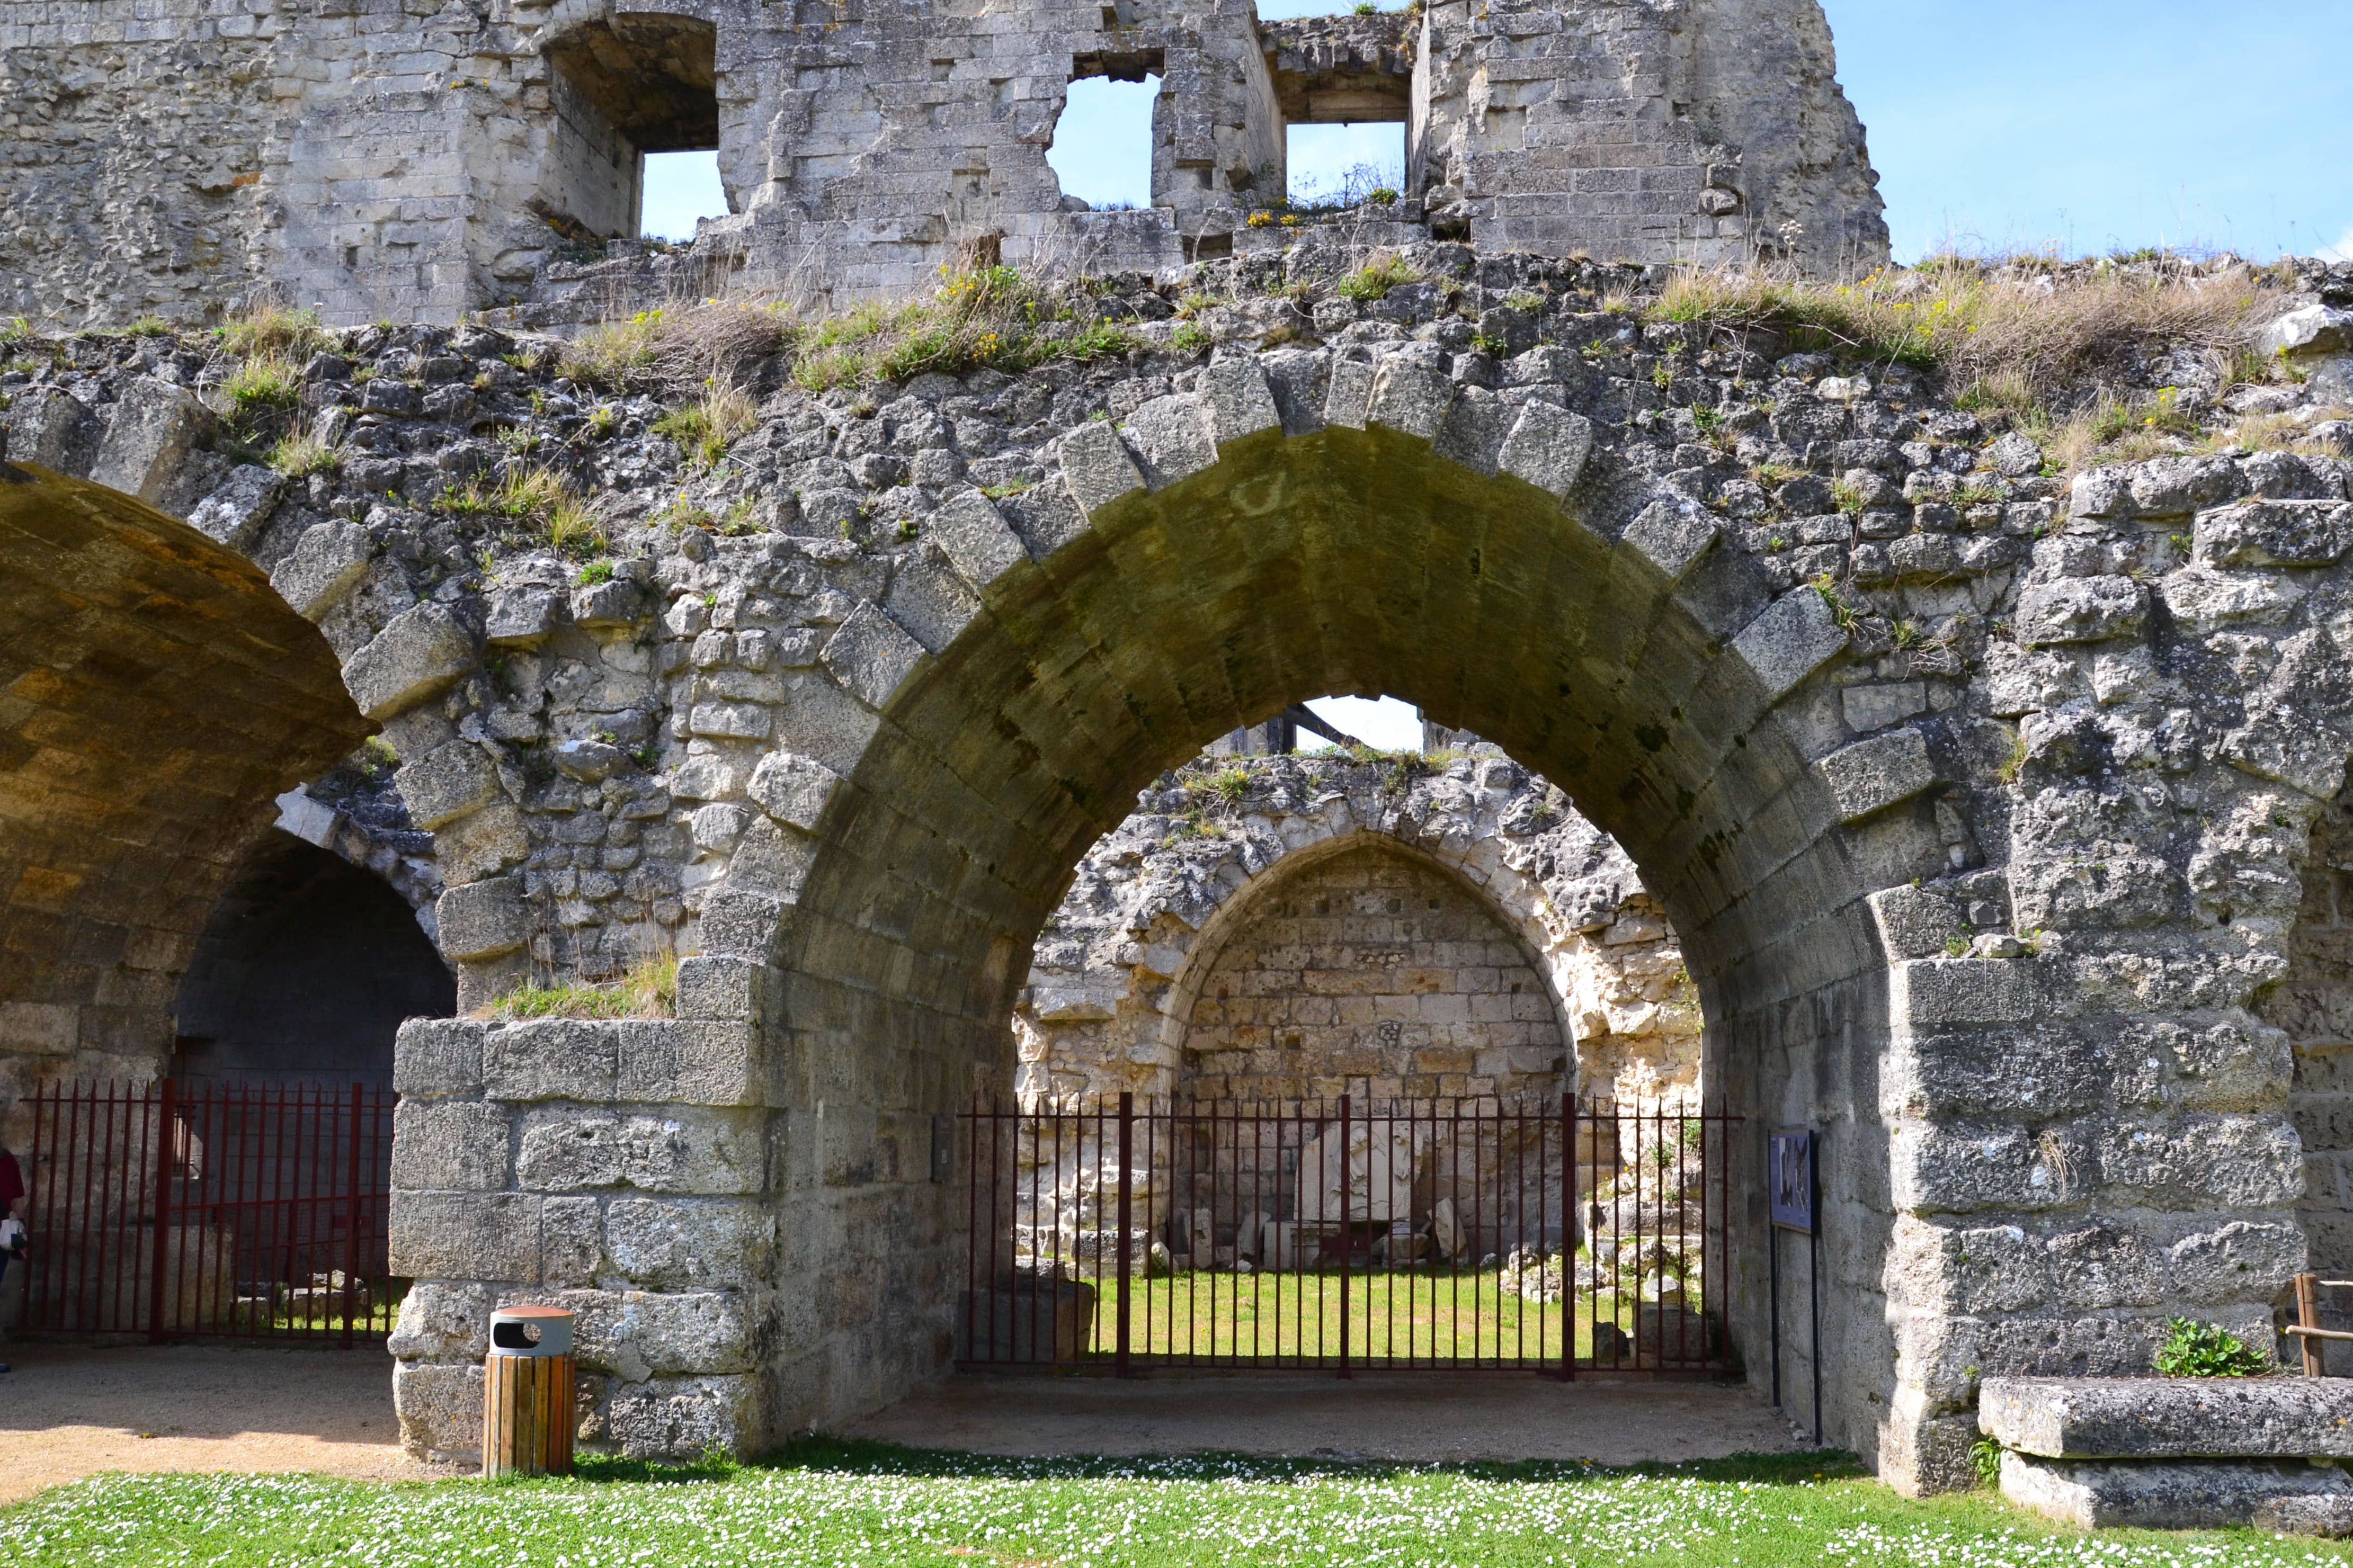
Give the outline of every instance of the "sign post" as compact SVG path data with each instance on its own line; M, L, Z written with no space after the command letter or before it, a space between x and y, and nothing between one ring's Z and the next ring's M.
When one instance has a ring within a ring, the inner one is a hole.
M1768 1269L1773 1370L1773 1399L1776 1409L1782 1407L1778 1232L1788 1229L1808 1237L1810 1347L1813 1438L1818 1447L1822 1441L1820 1391L1819 1281L1819 1170L1820 1133L1810 1129L1790 1129L1770 1131L1767 1142Z

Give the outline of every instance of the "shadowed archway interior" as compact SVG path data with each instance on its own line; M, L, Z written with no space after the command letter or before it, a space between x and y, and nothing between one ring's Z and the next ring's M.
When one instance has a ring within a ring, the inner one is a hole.
M887 1213L893 1247L836 1268L821 1239L797 1254L810 1278L833 1281L802 1375L828 1380L836 1404L923 1370L949 1354L954 1229L941 1193L898 1191L917 1163L849 1164L852 1148L917 1149L926 1119L1002 1078L1007 1017L1036 934L1087 847L1126 815L1138 788L1217 736L1322 692L1389 693L1485 737L1555 783L1628 849L1682 934L1710 1024L1706 1072L1755 1144L1764 1121L1790 1114L1841 1124L1839 1157L1861 1171L1881 1144L1873 1058L1886 1032L1883 967L1862 894L1934 868L1863 865L1873 840L1847 835L1790 727L1802 722L1726 645L1771 599L1747 563L1719 550L1667 573L1649 554L1579 521L1609 498L1573 492L1568 504L1521 479L1476 472L1421 442L1376 427L1240 437L1190 478L1113 499L995 581L969 625L902 686L848 788L835 795L776 956L789 974L780 1100L807 1110L813 1164L794 1173L835 1192L842 1246ZM1886 1224L1856 1209L1840 1357L1883 1380L1892 1362L1869 1259ZM1743 1255L1734 1331L1754 1347L1763 1317L1761 1250ZM1855 1179L1831 1171L1830 1202L1852 1202Z
M405 900L379 877L289 834L271 832L239 869L206 927L174 1000L179 1039L174 1076L286 1082L362 1080L389 1089L397 1027L408 1016L446 1016L456 1010L456 981Z

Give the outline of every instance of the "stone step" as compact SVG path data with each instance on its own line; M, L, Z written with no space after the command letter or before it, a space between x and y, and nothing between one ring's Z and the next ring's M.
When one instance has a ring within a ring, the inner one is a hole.
M2154 1377L1986 1378L1978 1407L1980 1429L2012 1451L2051 1458L2353 1458L2353 1380L2279 1376L2251 1378L2172 1378Z
M2061 1522L2084 1528L2211 1529L2249 1526L2284 1533L2339 1538L2353 1535L2353 1477L2333 1465L2295 1460L2066 1460L2043 1458L2013 1451L2003 1456L2000 1488L2010 1500Z

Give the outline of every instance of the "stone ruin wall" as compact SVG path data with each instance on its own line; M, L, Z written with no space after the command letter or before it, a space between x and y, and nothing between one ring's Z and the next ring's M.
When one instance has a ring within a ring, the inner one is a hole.
M1754 1121L1827 1127L1827 1430L1912 1488L1963 1478L1980 1373L2136 1370L2175 1310L2259 1332L2307 1249L2293 1043L2257 1013L2302 952L2312 828L2343 786L2353 699L2343 686L2350 430L2318 395L2353 362L2353 271L2302 267L2274 337L2308 375L2244 391L2301 426L2303 450L2192 452L2055 479L2031 441L1951 406L1930 376L1603 310L1628 271L1432 245L1408 253L1428 279L1370 306L1330 290L1345 259L1305 246L1200 266L1166 288L1216 294L1214 355L1174 347L1166 298L1131 283L1134 356L813 395L759 367L760 424L708 470L648 428L660 404L510 363L497 332L362 328L306 365L303 397L343 465L298 480L247 462L218 433L218 350L193 336L12 342L0 374L14 469L0 505L47 504L73 472L191 518L179 555L209 563L219 605L185 646L299 611L351 701L216 787L266 825L271 796L346 751L364 715L394 746L407 829L433 836L438 936L470 1013L532 974L596 976L656 941L685 952L674 1019L413 1023L402 1037L393 1248L416 1285L394 1341L404 1433L420 1447L468 1447L485 1311L497 1300L542 1296L582 1310L594 1436L646 1455L758 1441L881 1401L948 1356L955 1237L937 1119L1011 1075L1016 959L1141 784L1110 761L1198 744L1315 691L1399 687L1447 721L1503 739L1609 826L1672 921L1710 1021L1708 1084ZM204 911L154 907L142 879L211 872L128 840L90 882L18 874L9 919L50 939L11 960L4 1057L13 1081L158 1060L173 978ZM607 509L609 578L509 530L435 506L448 485L554 464ZM125 713L78 642L51 638L9 734L62 779L108 722L174 723L171 704ZM1305 626L1352 652L1318 664L1268 631L1255 550L1317 564L1286 582ZM2193 361L2149 365L2203 413L2223 388ZM251 749L243 731L174 742L175 770ZM1754 1365L1762 1281L1744 1279L1735 1323ZM1011 668L1052 672L1029 707L993 698ZM942 732L969 738L957 772L912 746ZM1349 644L1381 605L1415 636ZM1393 551L1455 563L1400 589ZM10 579L32 616L57 578L26 567ZM1084 668L1123 670L1121 693L1052 684ZM128 802L176 834L187 799ZM1339 507L1352 551L1303 525ZM1257 351L1278 322L1316 341ZM1052 822L1049 851L1003 836Z
M1406 123L1409 180L1401 202L1344 218L1362 244L1448 237L1546 254L1711 263L1786 254L1817 273L1877 265L1888 245L1858 122L1835 81L1829 29L1814 0L1619 0L1572 8L1535 0L1261 25L1247 0L1170 5L1060 1L1006 9L960 4L772 7L733 0L501 0L485 5L386 0L0 0L0 314L65 325L205 320L260 297L318 310L331 324L457 321L466 310L514 306L508 324L567 326L729 289L836 307L931 286L942 266L989 256L1034 272L1173 272L1193 258L1282 249L1288 237L1247 222L1284 195L1285 125L1355 117ZM1149 207L1096 213L1064 196L1046 158L1072 79L1157 75ZM684 255L649 255L634 238L641 153L714 147L730 207Z
M1357 761L1344 753L1208 759L1187 765L1138 797L1138 809L1088 853L1039 942L1013 1018L1022 1102L1116 1094L1235 1100L1474 1099L1541 1108L1567 1090L1645 1108L1698 1105L1700 1011L1672 931L1624 854L1545 782L1482 745L1468 755Z

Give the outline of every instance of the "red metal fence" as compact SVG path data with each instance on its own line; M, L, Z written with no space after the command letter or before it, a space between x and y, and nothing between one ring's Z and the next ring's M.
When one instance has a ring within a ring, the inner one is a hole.
M1736 1118L1564 1100L1537 1108L1445 1100L1370 1106L1351 1097L1294 1104L1147 1103L1124 1096L1026 1110L992 1103L967 1111L969 1263L961 1326L963 1365L1127 1371L1145 1366L1368 1370L1511 1369L1705 1374L1734 1369L1719 1295L1728 1283L1729 1137Z
M353 1342L357 1334L388 1331L396 1298L385 1259L393 1093L367 1086L243 1086L165 1079L153 1082L50 1085L31 1093L30 1207L25 1331L78 1334L141 1333L153 1340L201 1336Z

